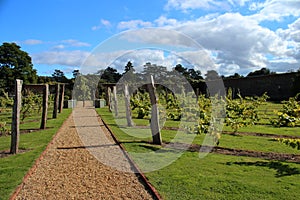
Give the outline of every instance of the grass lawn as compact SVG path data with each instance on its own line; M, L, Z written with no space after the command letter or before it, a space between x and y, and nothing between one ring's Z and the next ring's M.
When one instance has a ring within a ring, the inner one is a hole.
M24 176L30 168L31 168L35 161L40 155L51 140L53 136L58 130L73 110L69 109L64 109L62 113L59 113L57 119L51 119L47 120L47 129L20 135L19 149L29 150L28 151L16 155L0 158L0 199L9 199L10 195L21 182ZM10 149L10 136L6 136L4 137L0 137L0 150L5 150ZM39 127L39 122L29 122L21 125L21 129L31 128L35 128Z
M273 161L247 157L233 156L211 153L203 158L199 158L199 152L193 152L185 151L178 159L170 164L155 171L147 172L146 176L164 198L165 199L269 199L299 199L300 177L300 165L296 163ZM147 143L152 140L150 133L142 129L122 128L132 134L125 133L117 126L112 116L107 110L107 108L96 109L101 117L110 127L119 140L142 170L147 170L147 166L140 164L141 159L144 161L149 158L142 158L134 153L154 152L159 149L167 151L169 150ZM220 143L221 147L252 150L265 152L292 153L300 154L300 152L287 146L278 142L273 141L269 138L254 136L233 136L223 134ZM267 127L266 129L260 128L265 126L259 125L254 132L270 131L268 133L274 133L290 135L295 135L299 134L298 128L289 128L288 131L281 132L282 128ZM170 142L174 137L177 131L166 130L162 130L162 137L165 142ZM190 134L190 136L195 137L193 143L201 144L204 137L203 135L194 135ZM136 125L148 125L148 120L138 120L134 119ZM178 122L167 121L165 126L178 126ZM157 162L163 162L165 157L157 157ZM137 137L140 132L141 137Z

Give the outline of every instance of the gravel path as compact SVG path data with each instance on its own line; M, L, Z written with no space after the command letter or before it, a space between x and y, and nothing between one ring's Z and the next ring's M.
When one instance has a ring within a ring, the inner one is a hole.
M55 138L46 151L41 159L37 164L31 175L26 178L16 199L113 199L152 199L154 198L145 188L136 174L132 173L130 164L122 152L119 146L114 143L104 126L102 127L95 111L91 106L85 108L75 108L72 115L69 117L57 134Z

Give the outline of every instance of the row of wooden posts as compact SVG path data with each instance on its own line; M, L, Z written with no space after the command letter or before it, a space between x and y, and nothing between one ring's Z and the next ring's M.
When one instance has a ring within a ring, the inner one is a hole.
M152 75L151 77L150 82L147 86L147 90L149 94L150 98L151 105L151 116L150 125L152 136L153 143L156 144L161 145L162 143L161 135L160 131L159 122L159 113L157 105L158 101L158 99L155 94L155 89L156 91L154 80ZM117 86L112 84L107 84L106 87L106 101L111 112L114 111L116 117L119 115L118 111L117 90ZM134 126L134 124L132 120L132 114L130 104L130 96L128 86L127 84L122 84L123 88L125 103L127 126L130 127Z
M49 84L37 85L23 85L23 81L18 79L15 81L14 98L14 102L12 115L11 134L11 146L10 153L15 154L18 152L18 148L20 131L20 114L22 102L22 88L26 90L29 90L38 93L42 93L43 97L42 106L42 113L41 120L40 129L46 129L47 116L48 110ZM57 112L61 113L63 108L64 96L65 85L63 84L57 84L53 85L49 86L55 88L54 105L52 116L52 118L57 118Z

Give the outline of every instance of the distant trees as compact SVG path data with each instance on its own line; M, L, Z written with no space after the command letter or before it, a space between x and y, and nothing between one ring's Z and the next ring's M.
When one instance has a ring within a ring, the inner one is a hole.
M58 69L55 69L54 74L53 72L52 76L55 82L65 83L69 81L68 80L66 76L65 77L64 72Z
M244 76L237 73L234 73L234 74L227 77L224 78L243 78Z
M30 57L27 52L23 51L20 46L19 46L15 43L3 43L0 47L0 88L4 89L6 91L11 91L13 88L15 79L22 79L24 84L33 83L37 83L38 78L36 69L33 69L33 65Z
M276 74L276 72L269 71L271 70L267 68L262 68L259 70L257 70L253 72L250 72L247 76L247 77L256 76L261 76L273 74Z
M105 70L101 70L96 73L100 75L102 80L104 81L102 82L111 83L117 83L119 79L120 79L122 75L121 74L117 72L117 70L111 67L107 67Z

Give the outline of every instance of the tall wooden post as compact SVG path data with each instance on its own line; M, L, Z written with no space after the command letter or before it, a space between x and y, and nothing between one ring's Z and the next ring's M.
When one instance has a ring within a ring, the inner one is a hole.
M115 86L113 86L113 93L114 105L114 109L115 115L117 118L118 114L118 106L117 91L117 87Z
M109 86L107 90L108 98L108 103L109 111L112 112L112 100L111 89Z
M109 94L109 87L107 84L105 91L105 100L109 110L110 112L110 107Z
M196 88L196 103L198 103L199 95L199 88Z
M48 99L49 89L49 85L47 84L45 84L43 90L43 101L42 116L40 129L45 129L46 127L47 116L48 108Z
M161 145L162 143L160 130L159 125L159 114L157 104L157 98L155 94L155 88L153 76L151 74L150 80L150 84L147 85L148 91L150 96L151 106L152 104L151 111L151 120L150 124L152 135L153 143L156 144Z
M126 84L124 84L124 90L125 106L126 112L127 126L132 127L133 125L132 116L130 104L130 97L128 89L128 85Z
M57 118L58 107L59 103L59 96L60 86L61 85L57 84L55 86L55 90L54 105L52 118Z
M59 113L61 113L63 109L64 99L65 84L61 84L60 90L59 103Z
M21 97L22 85L23 80L16 79L15 84L15 93L13 111L12 115L11 134L11 147L10 152L11 154L15 154L18 153L19 138L20 132L19 126L20 124L20 115L22 96Z

